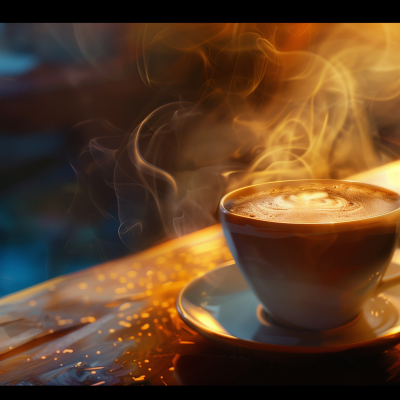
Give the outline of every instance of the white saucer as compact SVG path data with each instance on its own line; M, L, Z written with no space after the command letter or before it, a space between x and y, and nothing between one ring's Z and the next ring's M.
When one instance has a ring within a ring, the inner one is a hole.
M177 300L177 309L184 321L194 329L205 336L226 341L236 345L263 350L278 352L305 353L329 353L364 347L388 347L400 342L400 286L396 286L372 299L365 304L363 311L357 319L346 325L335 329L317 332L290 329L279 325L269 318L260 305L242 276L238 268L234 263L211 271L202 276L191 281L180 293ZM387 276L400 271L400 266L394 264L389 267Z

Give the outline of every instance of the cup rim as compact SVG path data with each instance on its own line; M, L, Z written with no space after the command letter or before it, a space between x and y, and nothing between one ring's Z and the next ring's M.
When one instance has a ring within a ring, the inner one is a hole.
M334 179L324 178L320 179L316 178L309 178L305 179L299 179L275 181L266 182L242 187L231 191L225 194L220 200L219 207L221 212L227 215L232 215L241 220L245 221L283 226L293 225L298 226L300 225L305 226L314 226L345 224L364 221L368 221L398 212L400 209L400 194L392 190L376 185L368 183L345 179ZM373 188L382 189L397 195L399 202L398 206L393 210L388 212L367 217L350 220L342 221L316 222L297 222L275 221L270 221L254 217L249 217L228 211L224 206L227 197L236 192L238 192L248 188L271 184L275 184L289 182L298 182L300 181L332 181L352 183L368 186Z

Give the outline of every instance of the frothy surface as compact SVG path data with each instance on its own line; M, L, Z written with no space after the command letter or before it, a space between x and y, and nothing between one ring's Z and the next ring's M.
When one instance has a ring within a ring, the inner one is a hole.
M240 197L229 201L225 204L225 208L230 212L248 217L276 222L297 223L310 223L341 222L362 219L390 212L397 208L400 203L398 196L384 189L374 188L355 184L343 183L322 184L318 183L310 183L297 187L287 186L263 191L252 195Z

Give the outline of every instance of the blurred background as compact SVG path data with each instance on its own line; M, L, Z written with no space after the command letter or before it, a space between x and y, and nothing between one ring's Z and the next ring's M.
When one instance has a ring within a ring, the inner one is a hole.
M304 178L343 178L400 159L400 24L325 24L286 23L250 24L22 23L0 23L0 297L46 280L140 251L170 238L187 234L218 222L218 203L223 194L238 187L265 181Z
M77 178L75 164L90 140L96 133L91 124L95 121L106 121L122 132L128 132L151 104L155 93L143 84L139 76L130 46L138 28L135 24L0 23L0 268L0 297L54 277L82 269L133 252L122 244L118 236L119 222L114 215L115 209L112 197L103 208L109 208L106 218L93 204L88 193L77 193ZM161 238L155 234L152 242L137 245L134 251L138 251Z

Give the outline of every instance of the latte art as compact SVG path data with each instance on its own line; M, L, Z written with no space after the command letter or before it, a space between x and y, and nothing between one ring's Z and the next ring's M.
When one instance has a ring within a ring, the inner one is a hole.
M269 205L270 208L278 210L279 209L285 210L294 209L311 209L318 210L316 209L327 210L353 210L360 207L359 203L350 202L345 198L338 195L333 195L323 191L302 191L295 194L284 194L272 199Z
M299 223L315 223L347 221L361 219L389 212L397 208L399 202L398 198L388 191L355 184L343 183L339 184L304 184L299 187L288 186L265 191L228 201L225 206L230 212L248 217L276 222Z

